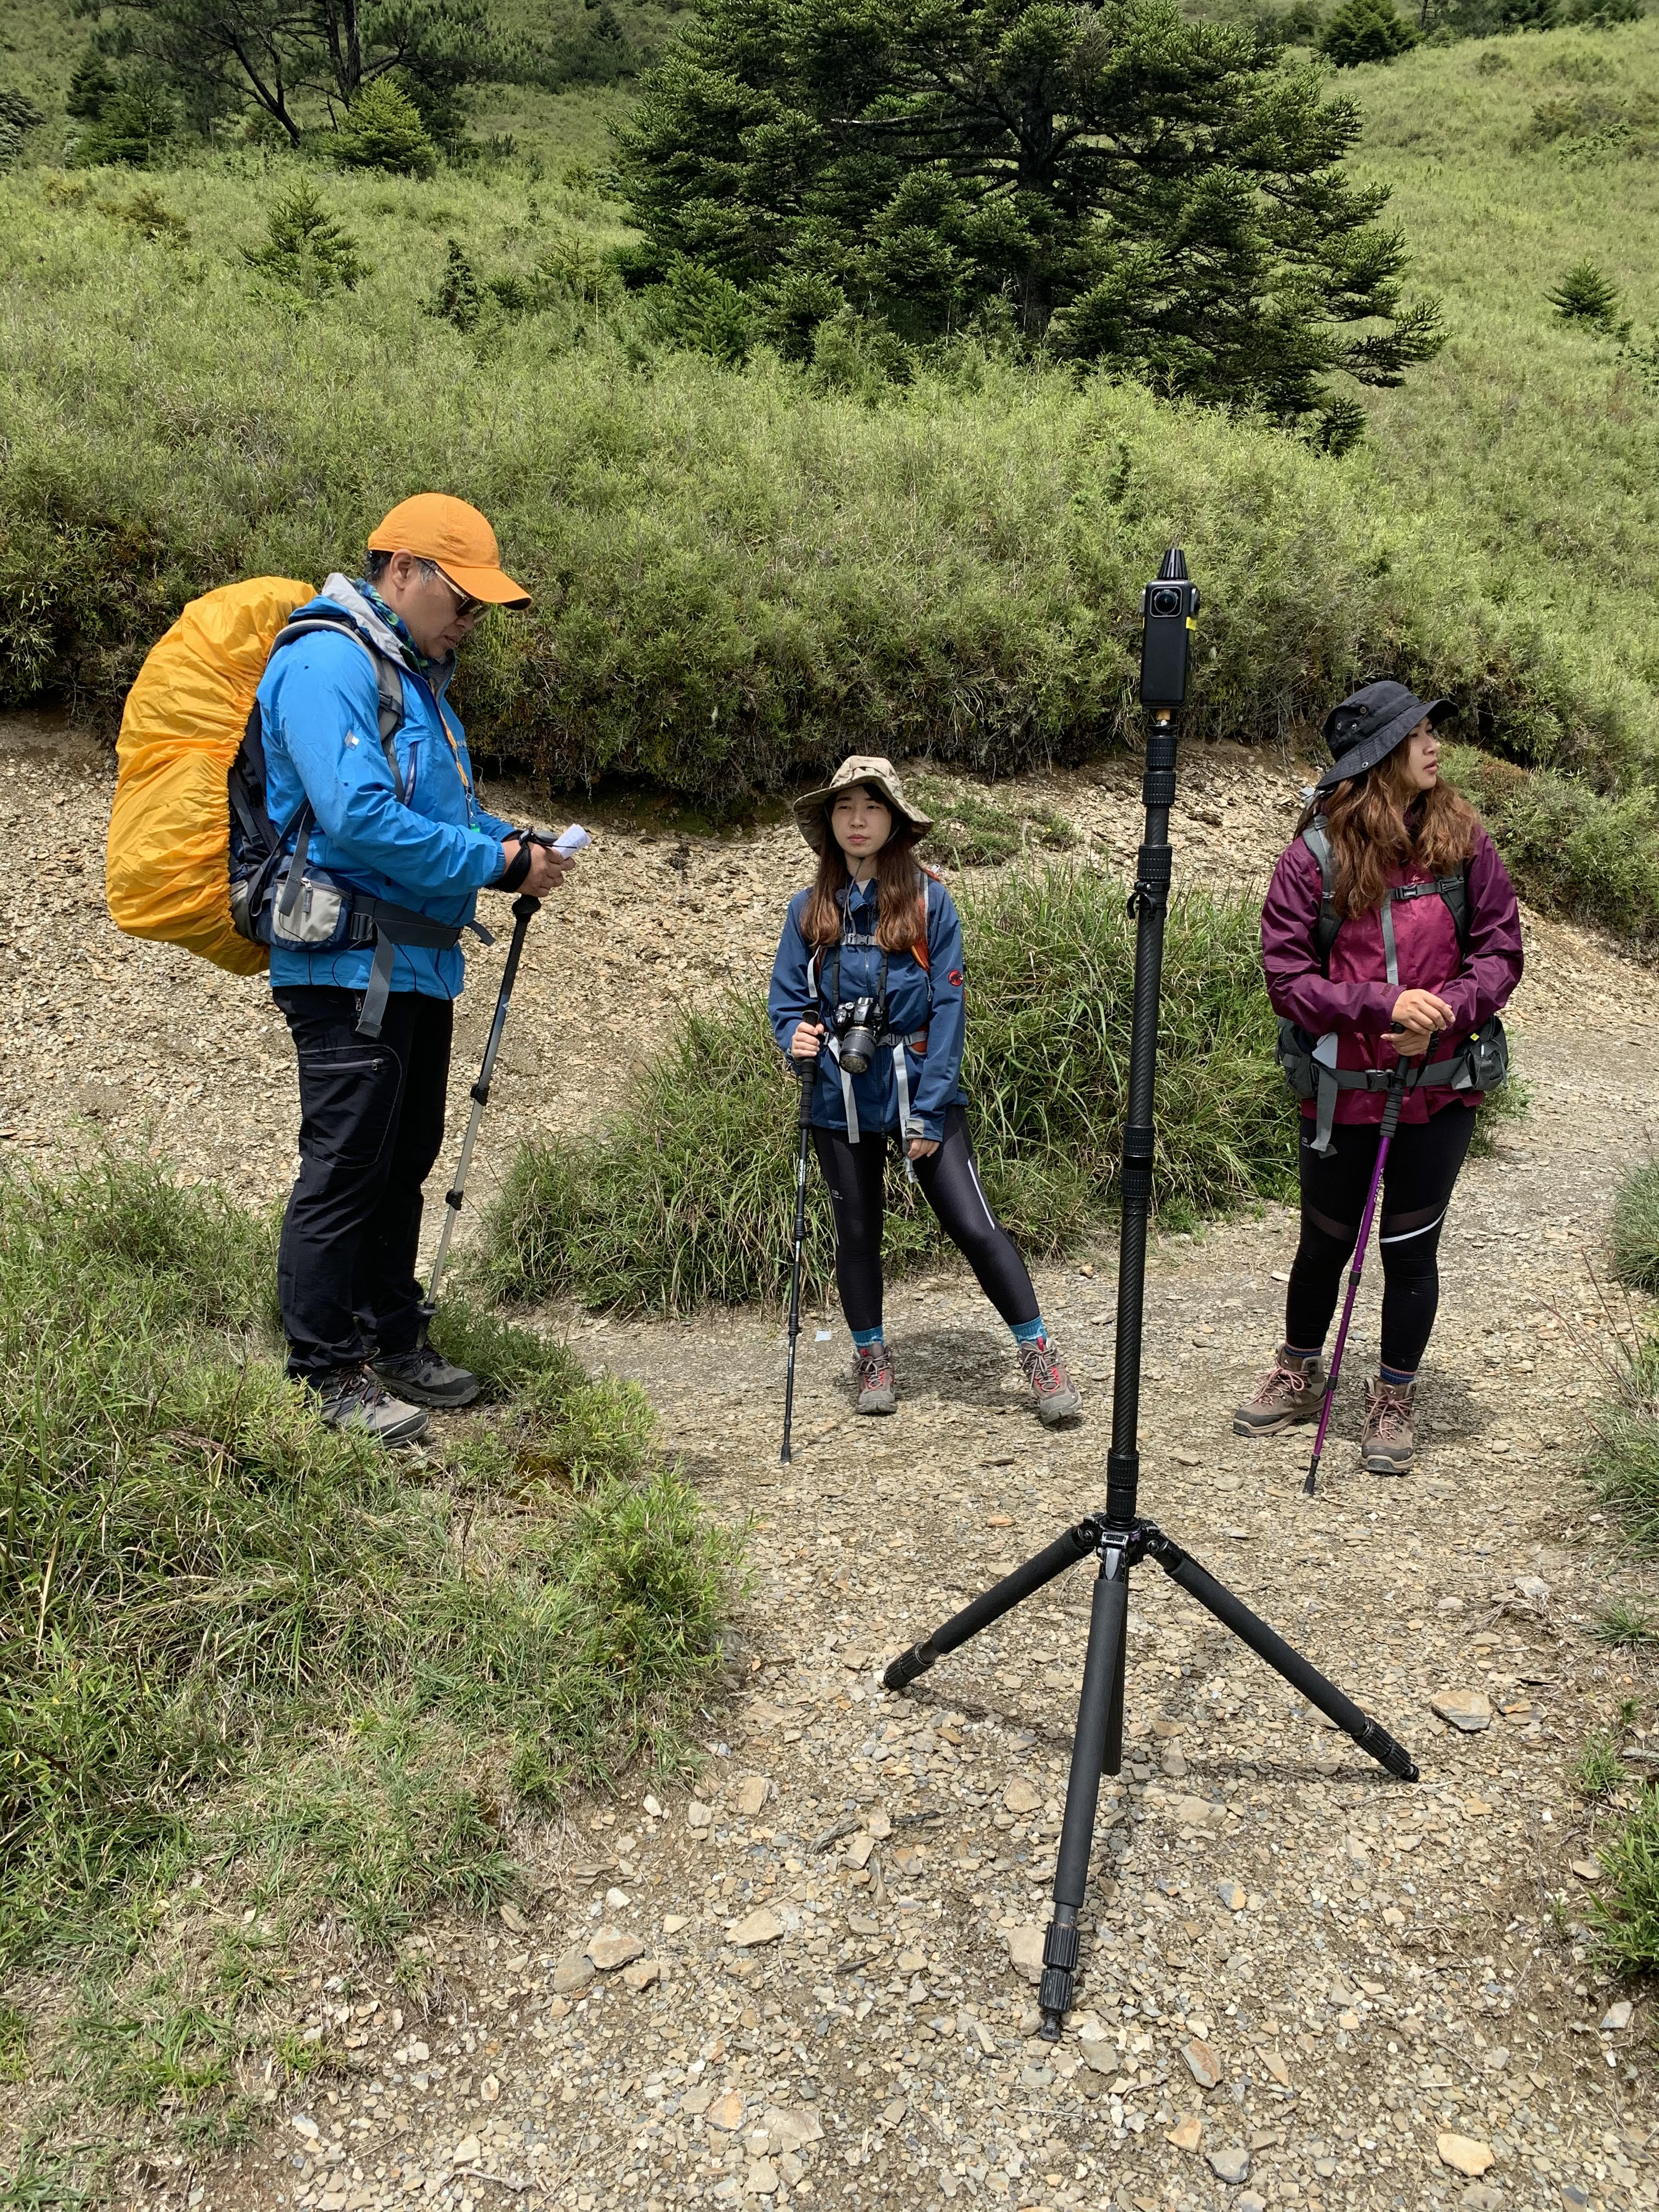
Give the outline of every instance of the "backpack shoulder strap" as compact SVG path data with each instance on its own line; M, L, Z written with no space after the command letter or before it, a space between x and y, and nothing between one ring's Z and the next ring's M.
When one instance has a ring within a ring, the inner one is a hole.
M912 954L924 971L931 976L930 953L927 940L927 932L930 917L933 884L939 880L933 872L924 867L922 871L923 882L920 902L921 915L918 933L910 947Z
M369 658L376 675L380 739L400 803L407 797L402 771L397 758L394 738L404 719L404 705L400 668L386 654L376 648L343 611L339 617L317 612L287 624L272 642L271 655L283 646L305 635L325 630L350 637Z
M1325 817L1317 815L1302 834L1302 842L1316 860L1320 870L1322 892L1320 910L1315 927L1315 945L1322 969L1328 971L1330 951L1342 922L1333 903L1334 862Z

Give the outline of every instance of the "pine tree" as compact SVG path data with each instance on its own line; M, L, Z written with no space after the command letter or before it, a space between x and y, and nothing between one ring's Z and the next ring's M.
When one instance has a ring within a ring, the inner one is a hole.
M435 296L428 304L428 312L453 324L459 331L465 334L476 327L483 306L483 295L471 264L459 241L452 237L447 242L447 264Z
M1614 325L1620 297L1619 288L1595 264L1586 260L1570 269L1555 290L1547 295L1563 320L1586 322L1601 328L1610 329Z
M1378 223L1387 190L1352 183L1343 165L1360 129L1352 101L1322 99L1317 74L1243 29L1185 20L1173 0L884 0L881 7L848 7L846 0L705 0L662 64L649 75L622 144L625 190L644 240L623 262L630 282L659 281L681 263L702 265L743 290L799 357L847 310L915 345L973 326L1009 330L1015 343L1137 374L1164 390L1297 420L1322 412L1331 369L1386 385L1438 347L1437 310L1402 305L1403 241Z
M415 103L389 74L366 84L353 100L333 146L334 158L342 164L425 178L432 174L436 166L436 152Z
M1388 63L1418 43L1418 28L1399 14L1391 0L1346 0L1326 21L1318 38L1320 49L1337 67L1351 67L1367 63Z
M301 177L280 198L267 216L267 242L258 249L242 248L242 258L255 272L268 282L301 298L314 301L336 289L354 290L364 270L353 241L327 213L309 179Z

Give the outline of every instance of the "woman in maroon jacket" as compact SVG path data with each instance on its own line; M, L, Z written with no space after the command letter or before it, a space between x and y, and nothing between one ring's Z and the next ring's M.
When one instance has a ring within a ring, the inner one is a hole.
M1263 960L1271 1004L1313 1039L1335 1037L1338 1069L1389 1071L1465 1037L1509 1001L1522 974L1522 953L1516 894L1492 841L1465 800L1439 777L1437 726L1449 702L1421 701L1395 682L1368 684L1334 709L1324 728L1334 763L1320 778L1295 840L1278 860L1263 910ZM1437 1244L1452 1190L1470 1146L1479 1096L1442 1085L1409 1089L1384 1168L1379 1243L1383 1273L1380 1375L1367 1389L1361 1461L1373 1473L1404 1474L1413 1461L1413 1384L1433 1325L1438 1298ZM1285 1342L1253 1395L1233 1416L1236 1433L1263 1436L1316 1417L1325 1388L1321 1357L1376 1163L1383 1090L1346 1086L1335 1091L1334 1125L1322 1144L1316 1103L1305 1100L1300 1148L1301 1234L1287 1291ZM1332 870L1330 900L1340 924L1321 958L1322 869L1304 834L1323 829ZM1461 942L1456 904L1466 908Z

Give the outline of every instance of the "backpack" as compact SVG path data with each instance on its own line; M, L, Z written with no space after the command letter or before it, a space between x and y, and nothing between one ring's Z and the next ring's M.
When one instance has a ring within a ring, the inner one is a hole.
M238 975L265 969L272 940L309 951L374 945L375 957L358 1027L364 1037L378 1036L398 943L447 947L459 941L460 929L346 888L306 863L314 815L308 799L280 827L270 820L258 687L272 653L294 638L335 629L356 641L376 669L380 738L400 802L405 792L394 742L405 711L399 667L372 646L345 611L317 610L295 623L295 610L316 597L312 586L282 578L260 578L220 588L191 603L148 657L126 700L118 744L118 781L108 832L106 887L110 915L125 933L180 945Z
M1294 1096L1316 1103L1314 1151L1322 1157L1330 1152L1336 1095L1342 1089L1387 1090L1390 1071L1340 1069L1336 1065L1337 1032L1315 1041L1289 1017L1279 1019L1275 1056ZM1421 1066L1411 1087L1444 1087L1481 1094L1498 1088L1508 1079L1508 1042L1500 1018L1496 1014L1447 1055ZM1425 883L1391 888L1381 902L1381 922L1388 981L1399 985L1393 905L1433 895L1443 899L1455 925L1461 955L1467 951L1469 904L1467 861L1457 871ZM1325 817L1320 814L1302 832L1302 841L1320 866L1322 896L1313 939L1322 972L1328 975L1329 957L1343 920L1334 905L1335 866Z
M906 1047L926 1053L929 1030L926 1028L907 1037L888 1030L878 1042L892 1052L902 1135L909 1133L911 1118ZM931 908L931 886L943 881L936 871L921 862L919 868L923 880L918 901L919 927L908 950L929 979L931 1005L931 960L927 935ZM826 1040L828 1052L837 1066L850 1144L860 1142L860 1123L849 1073L840 1066L839 1043L832 1028ZM815 951L808 960L807 987L815 1003L817 998L822 963L821 952ZM886 956L884 950L879 996L885 1001ZM874 939L843 936L843 943L873 944ZM910 1180L915 1181L914 1166L907 1160L906 1166ZM839 957L836 971L839 979Z

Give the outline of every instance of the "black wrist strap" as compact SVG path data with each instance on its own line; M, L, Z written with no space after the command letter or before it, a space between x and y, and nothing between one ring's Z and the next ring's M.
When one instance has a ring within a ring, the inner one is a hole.
M494 886L505 892L516 891L528 876L532 862L532 849L527 836L520 833L519 851Z

